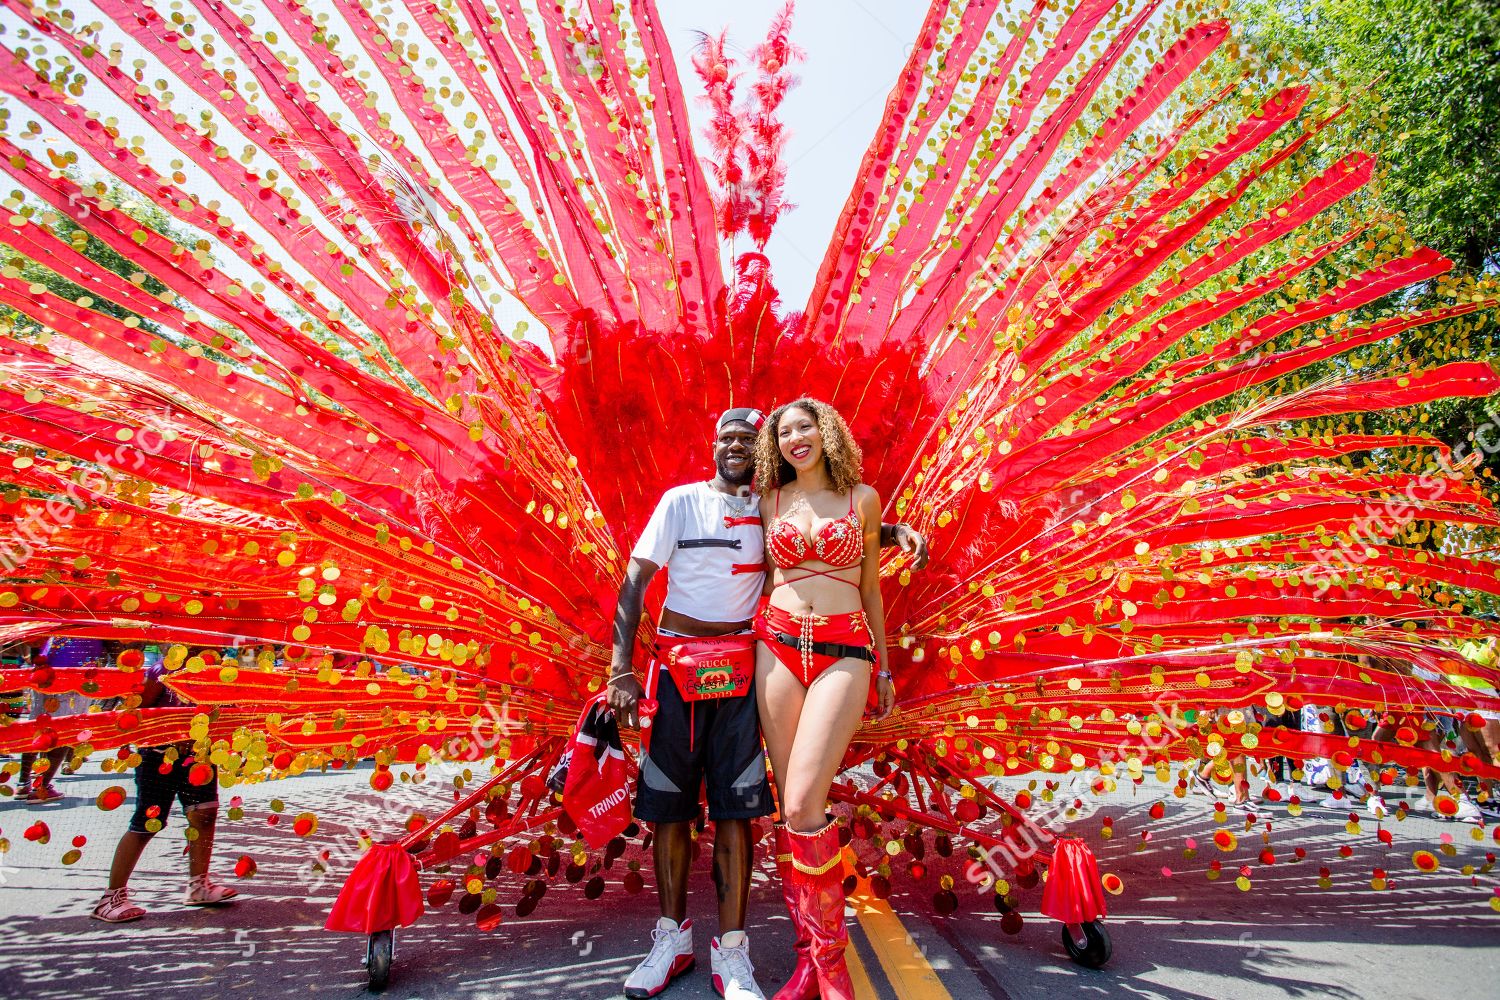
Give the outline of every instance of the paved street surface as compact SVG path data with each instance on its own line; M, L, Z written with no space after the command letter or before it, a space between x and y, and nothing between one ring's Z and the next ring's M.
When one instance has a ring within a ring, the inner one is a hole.
M1102 869L1124 880L1107 922L1115 953L1105 971L1087 971L1066 960L1057 925L1036 915L1040 889L1021 894L1025 925L1017 936L1003 933L989 895L978 894L964 879L960 855L943 860L929 845L926 878L897 877L892 911L865 897L854 905L856 972L880 998L1081 997L1204 998L1485 998L1500 995L1500 915L1492 907L1496 872L1462 873L1499 849L1490 827L1476 843L1470 827L1415 817L1389 824L1393 845L1381 844L1375 822L1363 816L1357 834L1345 829L1348 814L1310 808L1294 819L1281 807L1261 815L1248 833L1243 815L1218 825L1206 798L1169 799L1163 819L1148 818L1149 799L1124 790L1105 797L1101 811L1071 826L1097 849ZM110 926L88 919L130 805L105 813L94 804L98 792L129 777L102 775L92 761L82 774L59 780L66 800L37 806L0 802L0 834L11 846L0 859L0 998L63 998L352 997L366 996L361 939L320 929L348 863L335 861L333 877L307 881L313 850L338 843L361 825L390 840L405 817L365 785L367 774L313 775L225 791L243 796L244 819L222 823L214 871L243 894L232 908L215 911L182 907L181 819L175 815L144 857L133 886L151 916L133 925ZM604 896L591 902L561 879L526 920L513 915L522 880L506 876L500 898L506 917L497 929L483 933L450 902L399 934L389 997L612 998L648 943L656 906L648 869L645 891L630 896L620 884L633 852L611 867ZM771 993L791 970L789 927L768 862L760 870L749 922L762 985ZM710 997L708 948L714 917L705 856L694 868L692 914L698 924L699 968L663 993L664 1000ZM938 916L931 899L943 872L955 875L961 904L956 915ZM436 769L411 796L436 808L453 773ZM306 841L293 832L292 820L305 810L317 811L320 829ZM1418 849L1434 852L1442 867L1419 873L1411 858ZM255 877L237 880L230 871L241 854L257 861ZM67 867L60 860L79 833L87 837L80 860ZM39 818L53 831L45 846L23 836ZM1233 851L1217 850L1211 836L1224 828L1237 833ZM1393 883L1383 891L1370 887L1375 868L1385 869ZM1259 860L1267 820L1274 865ZM273 798L286 804L277 826L267 824ZM1241 865L1250 865L1250 890L1235 886ZM1213 860L1222 862L1223 876L1210 882L1205 874ZM1330 888L1317 885L1322 866L1330 868Z

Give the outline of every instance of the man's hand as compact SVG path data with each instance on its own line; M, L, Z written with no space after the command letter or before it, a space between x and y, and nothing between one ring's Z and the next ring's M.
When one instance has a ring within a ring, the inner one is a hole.
M881 675L877 679L877 709L874 719L878 721L889 716L895 708L895 689L892 681L889 677Z
M921 570L926 566L929 558L927 544L924 536L904 523L899 523L893 526L894 541L904 553L913 558L912 569Z
M632 558L628 564L625 577L620 589L613 626L611 669L607 690L607 703L621 726L637 728L639 724L637 704L645 693L634 672L633 659L643 608L645 591L658 567L648 560Z
M643 687L633 672L621 671L612 676L607 687L607 704L614 711L617 721L624 727L633 729L639 726L637 705L644 693Z

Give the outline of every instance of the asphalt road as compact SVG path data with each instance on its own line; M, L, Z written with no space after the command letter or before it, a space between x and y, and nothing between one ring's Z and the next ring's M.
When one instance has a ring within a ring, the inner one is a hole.
M1025 925L1018 935L1005 934L989 898L967 885L957 856L945 862L929 850L930 871L919 881L897 878L892 915L856 900L851 925L858 963L882 999L1058 996L1168 998L1483 998L1500 996L1500 914L1492 906L1497 874L1480 870L1500 847L1490 826L1476 842L1470 827L1418 817L1385 824L1393 843L1385 845L1368 818L1352 833L1345 814L1311 808L1295 819L1284 808L1220 824L1204 798L1169 799L1162 819L1149 819L1150 797L1125 790L1105 797L1101 811L1069 828L1095 846L1103 869L1124 881L1107 920L1114 958L1102 972L1083 969L1066 960L1056 924L1037 915L1038 889L1022 895ZM233 907L212 911L181 906L185 867L179 818L150 846L133 884L149 918L130 925L107 925L88 919L129 806L106 814L93 801L100 790L122 781L90 764L84 774L60 779L67 799L47 805L0 802L0 836L10 841L0 860L0 998L62 998L349 997L366 995L361 939L320 929L347 863L322 880L309 879L315 849L344 842L361 826L390 839L403 817L365 787L363 775L308 776L225 791L243 797L244 817L221 826L215 871L243 894ZM390 997L612 998L647 945L656 908L648 864L646 889L632 896L621 885L634 851L617 862L598 901L563 883L524 920L513 915L520 879L502 888L505 921L483 933L450 902L399 934ZM750 917L752 952L768 995L791 970L790 931L768 861L761 862ZM705 856L695 864L691 911L698 925L699 970L670 987L664 1000L710 997L707 954L714 912ZM961 905L955 915L937 915L931 898L944 871L957 877ZM411 794L435 806L450 795L435 767L432 779ZM312 838L297 837L291 820L305 810L317 812L320 827ZM237 880L230 870L242 854L257 860L256 876ZM1433 851L1442 867L1420 873L1411 860L1417 850ZM47 845L26 840L25 831L40 818L53 832ZM1223 828L1238 834L1232 851L1217 850L1211 837ZM87 838L78 862L59 862L78 834ZM285 801L278 825L269 825L271 799ZM1376 867L1392 880L1383 891L1370 886ZM1235 884L1241 865L1251 866L1248 892ZM1222 878L1206 877L1213 860L1222 862ZM1277 855L1269 866L1258 857L1266 845ZM1319 887L1319 869L1327 866L1330 885Z

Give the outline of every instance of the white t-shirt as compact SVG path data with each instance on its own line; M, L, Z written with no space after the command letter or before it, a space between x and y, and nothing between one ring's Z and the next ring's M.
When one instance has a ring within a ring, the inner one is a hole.
M664 494L631 554L633 558L649 561L668 570L665 608L702 621L740 621L753 617L764 583L764 539L756 497L736 498L723 494L704 481L673 488Z

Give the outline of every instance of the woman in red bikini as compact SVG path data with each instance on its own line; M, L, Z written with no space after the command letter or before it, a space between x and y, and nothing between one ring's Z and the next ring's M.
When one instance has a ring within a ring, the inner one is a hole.
M776 853L786 901L797 933L797 968L775 1000L843 999L855 996L843 955L848 942L838 829L825 810L831 782L864 713L874 673L879 715L889 714L896 698L885 658L885 628L878 573L880 502L875 490L860 482L861 453L841 416L825 402L803 398L775 409L759 433L756 475L771 571L767 580L770 601L755 624L758 639L756 684L761 724L778 792L782 822L776 829Z

